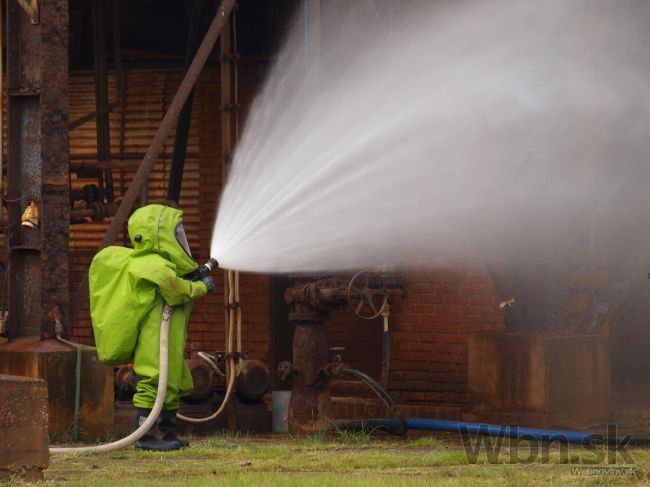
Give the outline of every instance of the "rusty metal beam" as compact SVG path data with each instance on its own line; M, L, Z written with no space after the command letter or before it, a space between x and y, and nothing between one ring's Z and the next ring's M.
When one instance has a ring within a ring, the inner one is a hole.
M50 315L51 309L58 308L65 319L68 315L69 301L68 244L69 234L68 113L68 0L39 0L40 23L33 24L29 15L15 1L7 2L8 28L7 46L8 66L7 81L8 103L8 196L10 200L8 230L10 339L22 336L38 336L45 338L54 336L54 321ZM21 226L21 215L31 201L35 201L39 208L40 224L35 228Z
M69 130L71 131L88 122L92 120L96 119L104 114L108 114L117 108L121 106L121 101L116 101L105 106L101 107L94 111L80 117L69 124Z
M113 244L126 223L152 167L162 151L168 135L174 127L180 112L195 84L223 28L227 22L236 0L223 0L198 50L155 135L153 140L138 169L100 245L100 249ZM88 298L88 277L87 272L75 294L72 305L72 317L75 322L82 305Z
M194 93L192 89L183 107L179 116L176 128L176 134L172 157L172 162L168 184L167 195L167 200L179 202L183 176L192 112ZM187 68L195 54L199 44L201 32L201 19L203 18L204 0L193 0L189 14L189 25L186 50L185 68Z
M93 46L94 70L96 121L96 136L98 160L103 161L110 159L110 144L109 113L107 109L109 105L106 34L106 26L107 12L105 0L92 0ZM103 172L104 184L100 184L100 199L104 200L103 195L105 189L106 200L110 203L114 201L113 178L112 171L106 168Z

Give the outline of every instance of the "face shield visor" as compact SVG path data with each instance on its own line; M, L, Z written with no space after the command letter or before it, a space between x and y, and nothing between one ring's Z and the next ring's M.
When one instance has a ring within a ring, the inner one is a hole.
M189 245L186 234L184 230L183 223L179 222L176 226L174 230L175 238L179 244L190 258L192 257Z

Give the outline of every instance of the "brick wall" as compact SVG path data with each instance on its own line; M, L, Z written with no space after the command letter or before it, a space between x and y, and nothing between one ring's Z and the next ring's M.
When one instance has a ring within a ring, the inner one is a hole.
M467 341L469 335L483 331L503 329L503 318L492 281L482 263L468 261L468 266L425 272L400 273L396 277L408 286L405 298L392 298L389 324L391 335L391 349L389 383L389 392L399 403L406 404L435 403L462 406L467 403ZM327 326L330 346L346 346L343 360L379 379L381 372L381 355L383 326L381 317L371 321L360 320L349 310L334 314Z

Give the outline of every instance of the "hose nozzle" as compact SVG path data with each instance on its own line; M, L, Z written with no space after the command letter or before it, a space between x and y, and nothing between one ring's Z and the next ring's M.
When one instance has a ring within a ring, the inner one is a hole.
M210 258L207 262L199 266L196 271L193 272L184 276L187 280L188 279L195 281L201 280L203 278L208 276L218 267L218 263L216 259Z
M209 275L212 271L218 267L218 263L216 259L212 258L210 258L206 263L200 266L199 265L198 274L201 276L205 276Z

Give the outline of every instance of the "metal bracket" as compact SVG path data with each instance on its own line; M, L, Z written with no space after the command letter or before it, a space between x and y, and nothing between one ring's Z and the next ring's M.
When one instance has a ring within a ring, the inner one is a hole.
M19 4L27 13L29 15L31 24L35 25L39 24L39 7L38 0L17 0Z

